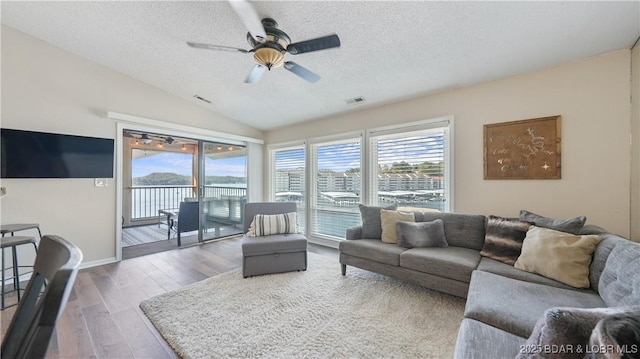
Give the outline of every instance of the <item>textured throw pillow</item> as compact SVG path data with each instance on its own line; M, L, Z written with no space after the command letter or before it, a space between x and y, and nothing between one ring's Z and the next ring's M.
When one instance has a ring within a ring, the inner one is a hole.
M362 224L362 231L361 238L368 239L380 239L382 234L381 221L380 209L392 210L396 210L397 206L396 204L385 207L381 207L367 206L360 204L359 209L361 214Z
M297 233L297 221L296 212L290 212L292 213L277 214L271 215L259 214L255 215L247 233L248 236L253 237L264 236L276 234L284 234Z
M591 355L592 358L612 359L625 358L640 358L640 306L634 311L611 315L607 316L598 322L591 334L589 341L590 348L607 348L607 353L598 353L603 355Z
M381 209L381 222L382 232L381 236L382 242L389 243L397 244L397 236L396 223L400 221L407 221L414 222L415 220L414 214L411 212L404 212Z
M488 216L487 221L485 235L485 240L480 255L491 258L510 265L514 265L521 253L522 243L531 224L532 223L521 221L515 218L504 218L496 216Z
M516 359L532 358L540 358L555 359L584 358L587 351L587 347L598 323L605 318L621 316L631 317L640 314L640 306L633 307L593 308L586 309L580 308L559 307L548 309L537 322L531 335L525 344L521 346L521 350ZM567 349L561 352L560 348Z
M586 288L590 287L589 276L589 268L595 248L603 238L597 235L588 235L578 236L554 230L531 225L523 242L522 251L514 266L516 268L548 277L577 288Z
M575 234L579 234L586 221L586 216L579 216L574 218L564 219L564 220L548 218L525 210L520 210L519 220L530 222L537 226Z
M406 248L429 247L448 247L444 231L444 222L440 219L428 222L411 222L401 221L396 223L396 227L398 238L398 246Z

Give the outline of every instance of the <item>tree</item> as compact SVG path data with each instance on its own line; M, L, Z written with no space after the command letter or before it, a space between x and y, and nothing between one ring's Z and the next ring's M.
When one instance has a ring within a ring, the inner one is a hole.
M432 177L440 177L444 176L444 162L440 161L441 162L430 162L426 161L419 165L417 171L419 173L426 174Z

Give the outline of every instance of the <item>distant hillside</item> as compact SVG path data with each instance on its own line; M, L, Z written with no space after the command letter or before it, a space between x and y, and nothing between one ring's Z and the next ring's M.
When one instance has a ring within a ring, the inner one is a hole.
M162 173L152 173L146 176L133 178L133 186L169 186L192 185L192 177L181 175L174 173L168 173L164 172ZM209 185L212 184L229 184L246 183L246 177L224 176L205 176L205 184Z

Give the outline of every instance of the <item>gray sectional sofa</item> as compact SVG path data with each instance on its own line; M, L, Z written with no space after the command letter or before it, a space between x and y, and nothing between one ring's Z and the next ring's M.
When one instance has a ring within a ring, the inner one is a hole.
M455 353L455 358L494 358L535 357L536 351L544 350L535 339L542 340L546 334L531 338L533 332L548 329L551 325L544 325L545 316L557 321L558 315L552 308L564 307L577 308L604 308L638 306L631 307L640 324L640 244L607 232L600 227L589 225L582 227L578 234L598 234L604 239L596 246L589 269L589 288L579 289L546 277L518 269L513 266L481 255L484 243L487 217L480 215L414 212L415 222L427 222L439 219L443 220L447 247L403 248L395 244L382 242L379 237L371 237L375 230L361 226L347 230L346 240L341 242L339 247L342 272L346 276L347 266L353 266L402 279L432 289L468 299L460 328ZM640 342L638 347L628 349L640 351ZM637 332L640 341L640 327Z

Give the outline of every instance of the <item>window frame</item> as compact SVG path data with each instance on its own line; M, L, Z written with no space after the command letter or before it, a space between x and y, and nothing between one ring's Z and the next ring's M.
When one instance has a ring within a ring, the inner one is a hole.
M338 241L342 239L339 237L312 232L313 225L312 220L313 209L317 207L317 199L316 186L311 184L318 183L318 176L317 159L311 155L315 155L314 150L314 146L323 145L339 144L339 143L357 139L360 143L360 169L361 173L360 180L360 184L361 192L359 197L360 203L364 203L364 191L363 187L365 183L364 176L362 173L364 161L365 149L364 143L365 139L365 131L358 131L356 132L349 132L336 135L317 137L308 139L307 144L307 151L306 153L308 166L307 168L309 179L307 183L309 201L306 203L307 215L307 234L309 237L332 241Z
M321 144L346 140L360 138L360 161L361 187L360 202L367 205L377 203L377 199L372 199L373 194L378 192L371 187L377 184L377 171L373 170L373 156L371 152L371 139L378 136L398 134L415 131L421 131L438 128L442 128L445 135L444 143L445 187L444 193L445 199L444 212L454 212L455 181L454 176L454 149L455 119L453 115L434 118L399 124L384 126L338 134L308 138L302 140L286 142L268 145L269 169L267 184L267 191L269 200L275 200L275 164L271 160L273 151L292 149L304 147L305 151L305 233L311 241L335 246L343 238L326 235L311 234L311 224L312 201L316 202L315 184L317 180L317 159L312 158L313 147ZM376 175L376 179L371 178Z

